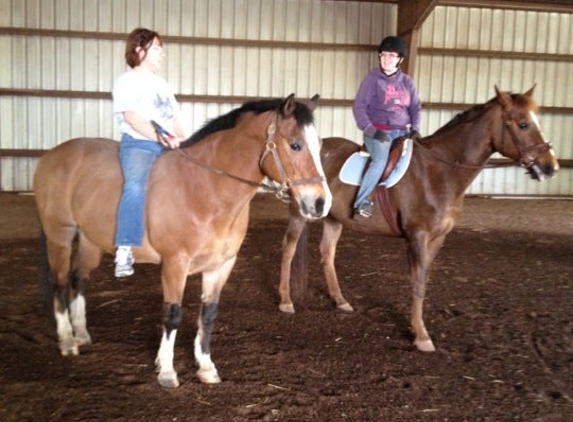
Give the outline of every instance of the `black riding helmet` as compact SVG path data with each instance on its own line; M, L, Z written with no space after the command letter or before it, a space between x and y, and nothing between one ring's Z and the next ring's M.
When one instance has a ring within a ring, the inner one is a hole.
M408 51L408 47L406 42L402 38L395 36L389 36L384 38L380 44L378 48L378 55L383 51L392 52L398 53L402 58L406 58Z

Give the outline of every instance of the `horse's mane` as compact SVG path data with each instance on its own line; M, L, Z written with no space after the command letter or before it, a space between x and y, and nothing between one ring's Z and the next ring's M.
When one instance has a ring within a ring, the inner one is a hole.
M498 103L496 96L485 103L476 105L465 111L457 114L447 123L436 131L435 134L441 133L442 131L447 130L462 123L470 122L481 116L485 112ZM513 102L516 107L532 111L536 111L537 107L534 101L530 97L520 94L510 94Z
M207 121L204 125L189 138L181 144L181 147L190 146L200 141L210 135L222 130L230 129L234 127L241 116L246 113L253 113L257 115L270 111L276 111L282 114L282 106L286 100L278 98L276 99L267 99L247 102L225 114ZM308 125L314 123L314 118L312 112L307 105L299 102L295 102L294 116L298 124L302 126Z
M442 131L447 130L462 123L470 122L479 117L487 110L493 106L496 102L496 98L494 98L483 104L478 104L463 112L457 114L447 123L436 131L435 134L441 133Z

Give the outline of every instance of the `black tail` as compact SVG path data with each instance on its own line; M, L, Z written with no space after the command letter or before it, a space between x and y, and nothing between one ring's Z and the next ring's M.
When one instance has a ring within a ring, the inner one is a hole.
M44 298L44 311L53 317L54 313L54 305L53 300L55 292L54 287L54 283L51 281L53 276L50 267L47 252L47 239L43 230L42 230L39 237L40 259L38 266L38 280L43 292Z

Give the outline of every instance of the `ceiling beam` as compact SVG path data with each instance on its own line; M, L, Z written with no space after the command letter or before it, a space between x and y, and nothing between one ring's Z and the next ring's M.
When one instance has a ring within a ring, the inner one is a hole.
M419 33L422 23L430 14L439 2L438 0L397 0L398 7L397 30L397 35L405 39L409 46L409 53L406 59L402 65L403 70L413 76L415 71L415 66L419 41Z
M475 7L493 9L508 9L524 11L556 12L557 13L573 13L573 2L570 0L498 0L494 2L490 0L439 0L440 5L448 6L469 7Z

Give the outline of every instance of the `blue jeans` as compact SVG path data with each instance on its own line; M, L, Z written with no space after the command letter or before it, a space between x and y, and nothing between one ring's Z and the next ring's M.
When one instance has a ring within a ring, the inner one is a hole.
M364 135L364 143L370 155L370 163L367 170L362 179L354 204L354 208L358 208L362 203L366 201L367 196L374 190L379 181L386 166L392 142L383 142L373 138ZM384 132L393 140L398 137L403 136L407 133L405 130L393 130Z
M124 181L122 193L117 213L115 246L142 246L144 232L144 212L148 180L154 161L166 150L161 144L151 141L137 140L126 134L123 134L120 145L119 157Z

